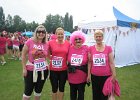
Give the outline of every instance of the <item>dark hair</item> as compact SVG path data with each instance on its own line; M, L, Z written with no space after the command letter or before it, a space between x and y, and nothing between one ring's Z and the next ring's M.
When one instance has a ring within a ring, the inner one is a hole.
M3 37L4 37L3 33L1 33L0 36Z

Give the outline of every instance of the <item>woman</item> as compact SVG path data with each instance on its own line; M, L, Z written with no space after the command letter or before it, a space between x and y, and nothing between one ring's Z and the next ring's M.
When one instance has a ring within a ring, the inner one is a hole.
M31 95L34 89L34 100L40 100L41 93L45 82L48 75L48 63L46 62L46 58L48 54L48 45L46 41L47 35L47 33L45 27L43 25L39 25L36 29L33 37L27 40L23 48L22 53L22 59L23 73L25 85L25 88L23 96L23 100L29 100ZM26 58L28 54L28 61ZM26 60L27 62L26 64Z
M8 35L7 42L7 53L9 58L7 59L14 59L12 58L13 54L13 46L12 39L13 33L11 33Z
M83 33L80 31L75 31L75 33L74 31L70 37L70 41L72 44L72 45L69 50L68 57L68 79L70 87L70 100L84 100L84 96L85 88L87 77L87 71L88 67L87 69L88 61L88 46L82 44L85 42L85 37L84 33ZM78 93L78 97L77 95Z
M103 92L102 91L103 87L105 82L108 77L112 76L113 82L115 81L116 77L115 66L113 56L112 49L111 47L104 44L103 41L103 32L100 30L96 30L94 34L94 38L96 42L96 44L95 45L90 47L89 50L91 58L91 66L89 68L88 72L88 76L87 80L89 81L90 77L90 72L91 74L92 88L93 100L107 100L108 98L108 96L104 96Z
M51 56L50 67L50 80L52 88L52 100L63 100L64 93L64 89L67 77L67 56L70 44L69 42L64 40L64 32L63 28L57 28L55 33L57 37L57 39L55 40L50 40L49 43L49 48Z
M13 38L12 36L13 49L13 54L15 58L16 61L19 57L19 44L20 46L19 38L19 34L16 32L15 31Z
M6 53L6 39L3 34L2 32L0 35L0 52L1 64L3 65L7 64L6 63L4 56Z

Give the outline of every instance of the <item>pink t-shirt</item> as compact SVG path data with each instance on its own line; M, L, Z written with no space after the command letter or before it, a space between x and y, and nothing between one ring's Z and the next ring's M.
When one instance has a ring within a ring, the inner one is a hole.
M17 38L18 39L14 38L12 42L13 42L13 45L18 46L20 45L19 39Z
M0 37L0 48L6 48L6 38L4 37Z
M109 63L109 55L112 51L112 50L111 46L105 46L105 48L103 52L100 52L96 50L95 46L91 46L89 49L89 51L91 55L92 64L91 71L92 74L98 76L106 76L111 75L111 69Z
M43 51L43 55L44 53L47 58L48 52L48 43L38 43L34 42L32 38L31 38L29 39L25 42L25 44L28 48L28 59L31 64L32 62L32 65L28 65L28 63L26 66L27 70L33 71L34 67L33 62L34 62L33 55L34 54L36 50L42 50ZM47 67L47 66L46 65L46 67Z
M83 45L80 49L79 47L78 49L73 46L70 47L68 55L68 61L70 64L75 66L78 67L82 65L86 65L88 62L88 46ZM68 79L69 83L76 84L77 84L81 83L86 82L87 74L81 70L77 69L75 73L68 73Z
M26 40L22 35L19 39L20 46L21 45L25 45L23 44L27 41Z
M49 49L51 53L52 57L51 55L50 66L50 70L56 71L60 71L67 70L67 57L70 44L68 41L64 41L64 43L63 44L59 44L56 40L50 40L49 43Z
M7 44L8 46L12 46L13 45L12 40L11 38L7 38Z

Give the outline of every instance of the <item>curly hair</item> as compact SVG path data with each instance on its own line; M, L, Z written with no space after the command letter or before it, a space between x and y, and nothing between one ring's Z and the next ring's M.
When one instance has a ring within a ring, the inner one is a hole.
M85 34L81 31L75 31L71 34L70 38L70 42L73 44L75 44L75 38L81 38L82 40L82 44L85 42L86 38L85 39Z

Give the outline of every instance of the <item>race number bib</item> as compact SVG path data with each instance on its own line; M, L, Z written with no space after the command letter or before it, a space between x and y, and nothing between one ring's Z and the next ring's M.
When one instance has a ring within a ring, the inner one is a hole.
M80 66L83 60L83 55L72 54L71 59L71 65Z
M94 54L93 57L93 62L94 66L106 66L106 63L105 54L99 53L101 54Z
M54 56L52 59L52 67L57 68L62 68L62 66L63 58L61 57Z
M39 71L46 70L46 63L45 58L38 58L40 59L35 59L34 62L34 67L36 71Z

